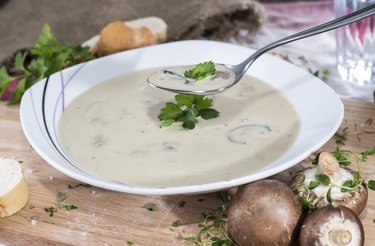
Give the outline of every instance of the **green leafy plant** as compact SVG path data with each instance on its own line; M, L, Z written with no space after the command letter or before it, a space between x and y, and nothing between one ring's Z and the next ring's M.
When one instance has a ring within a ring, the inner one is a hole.
M197 122L198 122L197 118L200 117L205 120L216 118L219 116L219 112L217 110L210 108L213 104L213 100L204 96L196 95L181 94L177 94L175 97L176 103L172 102L167 102L164 108L161 109L158 117L162 122L160 126L163 127L169 126L177 122L181 122L183 128L188 129L194 129Z
M197 80L201 80L216 73L216 69L214 63L211 61L206 61L208 62L204 62L197 65L192 69L184 72L184 76L187 78L189 78Z
M45 24L42 29L40 34L34 46L29 50L25 52L19 52L15 54L13 65L10 69L5 68L5 66L0 67L0 98L4 99L4 98L8 99L10 104L18 103L26 90L38 81L45 77L50 75L64 68L95 58L90 52L89 47L82 47L79 45L73 45L67 42L59 42L54 36L48 24Z
M237 244L232 240L227 232L226 226L227 215L227 211L224 205L215 209L209 212L205 212L201 214L203 221L198 225L199 229L198 233L194 236L183 238L188 242L201 246L205 245L222 246L236 246Z

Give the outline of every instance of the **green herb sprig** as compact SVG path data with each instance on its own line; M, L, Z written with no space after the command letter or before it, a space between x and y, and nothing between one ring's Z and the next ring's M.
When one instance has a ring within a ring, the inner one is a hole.
M185 241L192 243L199 246L207 245L222 246L235 246L237 245L230 237L226 229L227 211L224 205L215 209L209 212L205 212L201 214L203 222L198 225L199 231L195 236L185 237Z
M156 211L157 209L157 204L152 202L147 202L149 203L146 203L143 207L149 211Z
M352 151L342 150L337 147L333 153L334 157L338 160L340 166L346 167L352 164L352 157L356 162L358 171L353 171L353 179L346 180L341 184L337 184L332 182L329 176L325 174L319 174L315 175L315 180L310 182L308 185L304 185L305 179L305 175L302 173L299 174L298 179L298 183L291 187L294 191L298 187L302 186L305 193L299 196L298 198L300 202L309 213L313 212L316 208L318 203L325 198L330 205L332 202L331 192L333 188L338 188L342 193L351 192L356 190L364 184L370 189L375 190L375 180L370 180L366 181L362 176L360 167L360 163L366 161L370 155L375 155L375 146L360 153L356 153ZM315 197L312 191L320 185L328 187L326 193L319 197ZM312 162L313 165L318 165L319 153Z
M65 42L58 41L54 36L48 24L45 24L42 28L41 32L34 46L28 52L19 52L15 55L13 67L8 70L4 66L0 68L0 99L9 92L11 95L9 103L14 104L18 103L25 91L35 83L43 78L52 74L64 68L95 58L90 52L89 47L83 47ZM14 82L17 85L13 92L8 90ZM26 58L31 55L32 57L31 61L26 62Z
M187 78L189 78L197 80L201 80L209 76L215 75L216 71L216 69L214 63L211 61L206 61L208 62L204 62L197 65L192 69L184 72L184 76Z
M213 100L204 96L199 95L177 94L175 97L176 103L172 102L167 102L164 108L161 109L158 117L162 122L160 127L164 127L172 125L173 123L180 122L182 123L182 127L186 129L194 129L198 121L197 118L200 117L205 120L216 118L221 114L216 110L211 108L213 104Z
M301 196L300 195L299 200L304 207L310 212L314 211L317 205L320 200L325 198L329 204L332 202L331 193L332 188L339 188L342 193L356 191L362 184L366 184L369 189L375 190L375 180L364 180L362 176L360 167L360 163L366 161L370 155L375 155L375 146L360 153L356 153L352 151L346 150L341 150L337 147L333 153L334 156L338 161L340 165L346 167L352 164L351 157L353 157L357 164L358 171L353 171L353 179L344 181L342 184L336 184L332 182L328 175L323 174L319 174L315 176L316 181L312 181L307 185L305 190L312 190L321 185L330 187L325 194L314 202L310 202L309 196L311 195L308 191L305 197ZM304 174L301 174L299 181L299 185L303 185L305 180ZM319 153L312 162L313 165L318 165Z

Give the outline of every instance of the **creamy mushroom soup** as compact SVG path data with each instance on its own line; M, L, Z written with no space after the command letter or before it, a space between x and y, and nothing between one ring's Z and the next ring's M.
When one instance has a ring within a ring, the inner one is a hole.
M179 123L166 127L160 128L160 122L157 116L165 103L174 101L175 94L151 87L146 82L147 76L155 70L145 70L126 75L95 86L72 101L66 108L59 123L59 137L66 152L73 160L85 169L126 184L144 187L171 187L223 181L244 176L261 169L284 154L294 141L299 130L299 118L292 106L284 96L272 87L264 82L246 75L239 84L221 94L213 96L214 103L213 107L220 112L220 117L209 120L198 119L198 125L192 130L183 129Z
M187 92L192 91L214 91L228 86L233 83L236 77L233 71L226 67L220 64L216 64L215 67L216 71L215 75L207 77L201 80L196 81L196 80L187 78L182 75L185 73L183 72L195 68L192 65L188 66L171 67L171 68L159 70L151 74L148 78L148 82L152 85L159 88L163 88L174 91L183 91Z

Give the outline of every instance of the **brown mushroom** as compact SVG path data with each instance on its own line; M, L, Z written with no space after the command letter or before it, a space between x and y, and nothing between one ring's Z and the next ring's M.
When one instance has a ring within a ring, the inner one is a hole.
M282 182L277 180L262 180L251 183L240 188L232 199L228 209L228 214L227 223L229 233L238 244L242 246L247 245L291 245L294 241L299 230L299 226L302 221L303 209L301 205L297 200L290 188Z
M360 246L364 244L364 230L361 222L356 213L344 206L339 206L335 207L331 206L326 206L326 207L315 210L312 214L308 215L303 222L300 232L300 245L319 245L342 246Z
M354 190L343 192L341 189L345 181L354 180L354 171L346 167L341 167L335 157L330 152L321 152L319 158L317 166L308 168L296 174L292 179L290 183L290 187L298 196L303 198L318 208L321 208L331 204L335 206L342 205L347 207L354 211L358 215L363 211L366 206L368 198L368 193L367 188L364 182L358 185ZM312 182L318 182L316 178L318 174L323 174L329 177L330 181L330 185L319 184L317 187L311 186ZM329 190L330 195L327 196Z

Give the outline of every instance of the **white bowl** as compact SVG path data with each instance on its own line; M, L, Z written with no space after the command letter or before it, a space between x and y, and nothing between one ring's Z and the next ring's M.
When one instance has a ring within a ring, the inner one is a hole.
M289 100L294 107L300 119L300 130L294 143L285 154L262 169L228 180L173 187L136 187L117 182L93 173L84 171L79 165L68 161L58 139L57 126L64 107L75 98L95 85L127 73L153 67L195 64L209 60L226 64L237 64L246 58L254 50L226 43L199 40L174 42L127 51L80 64L60 71L42 80L27 90L22 99L20 113L22 127L27 138L37 153L52 166L68 176L85 183L104 188L117 191L140 194L156 194L160 195L198 193L220 190L265 178L287 169L301 161L317 150L332 137L342 122L343 116L343 104L333 91L319 79L303 70L279 58L269 55L264 55L255 62L247 73L268 83L283 93ZM74 85L74 90L68 89Z

